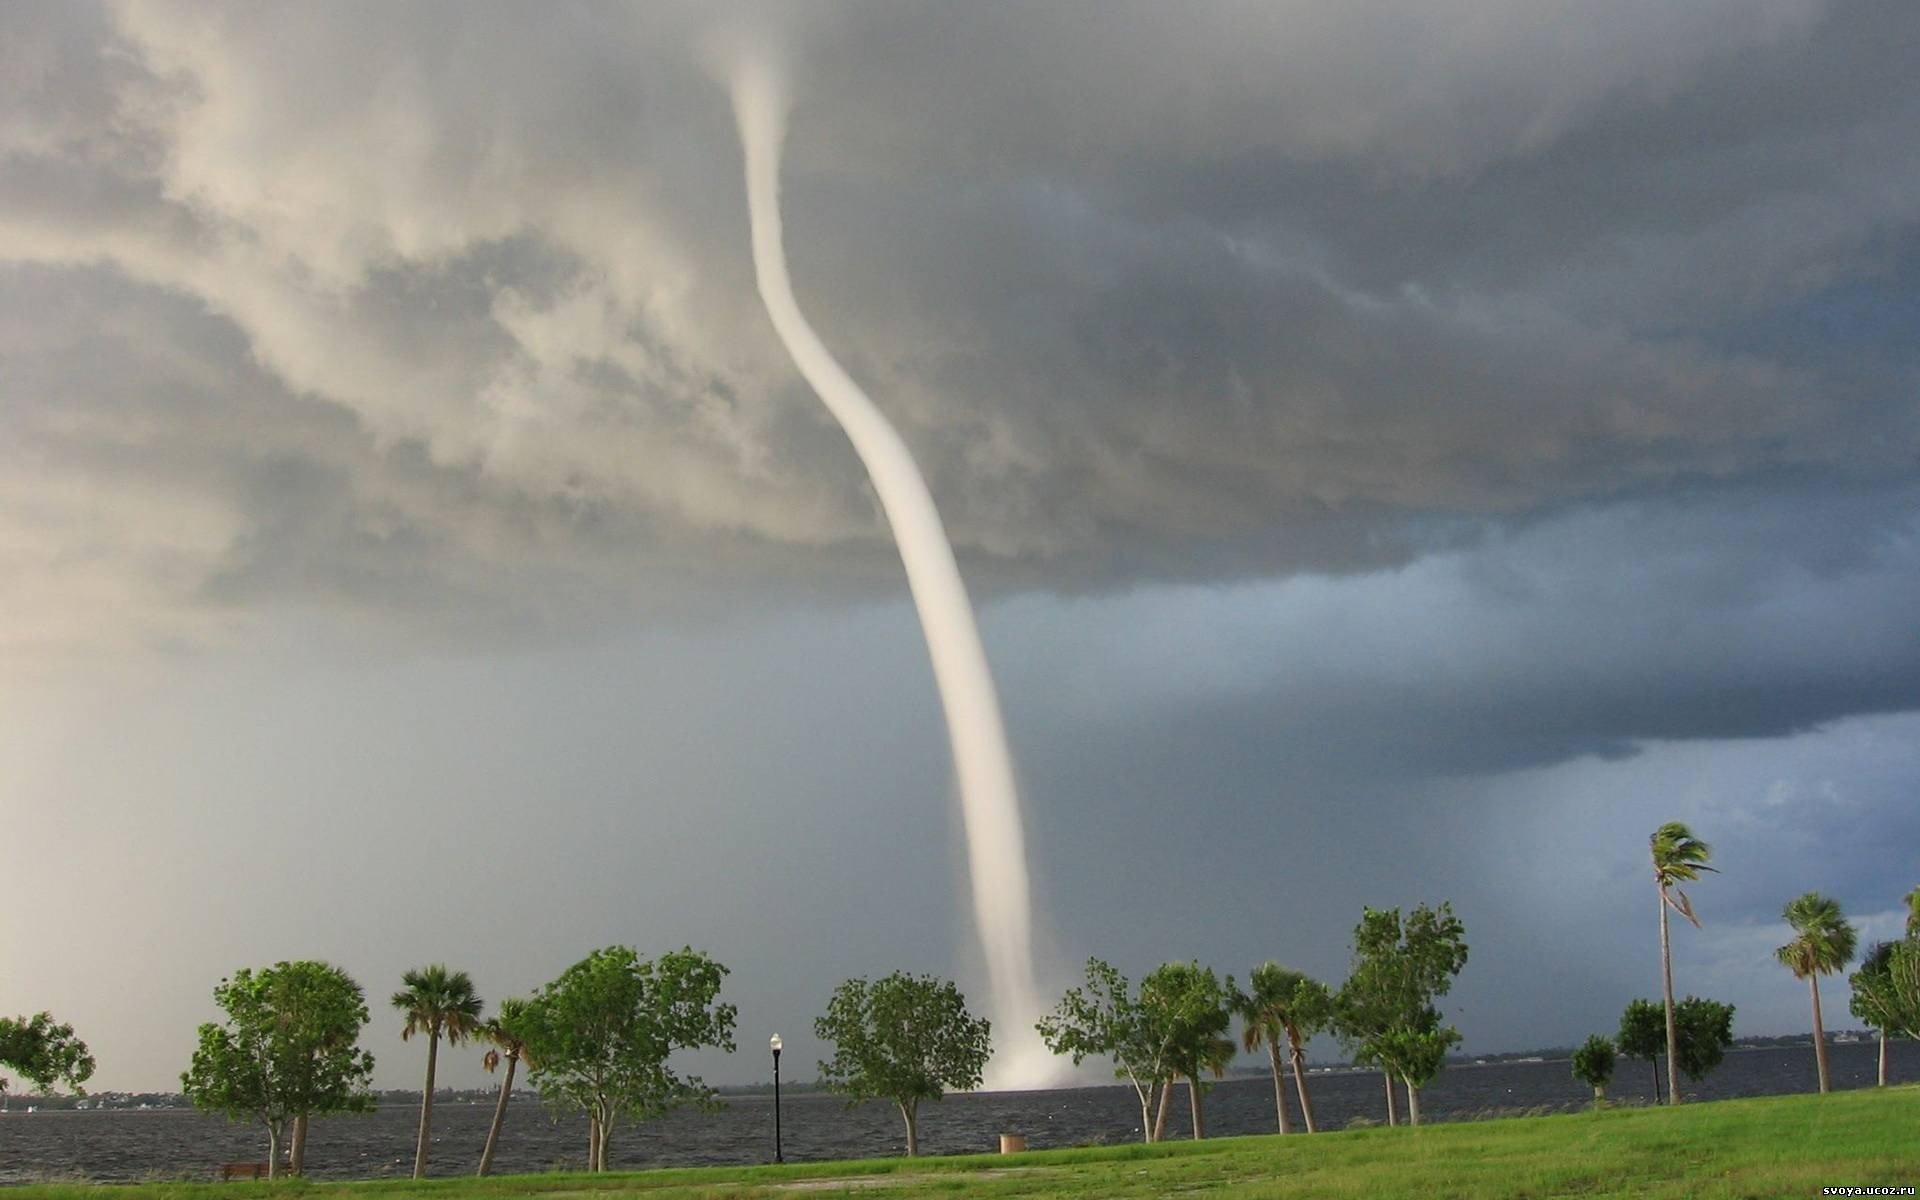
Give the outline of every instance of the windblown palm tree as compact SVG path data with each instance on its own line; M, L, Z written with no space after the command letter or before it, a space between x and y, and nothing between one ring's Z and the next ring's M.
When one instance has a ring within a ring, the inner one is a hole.
M1651 856L1659 895L1661 944L1667 1049L1669 1104L1680 1104L1676 1058L1678 1039L1673 996L1668 909L1679 912L1698 928L1700 923L1685 893L1676 886L1680 883L1696 881L1702 871L1716 871L1707 864L1711 856L1711 846L1696 838L1685 824L1671 821L1658 828L1650 838Z
M525 1059L531 1067L535 1065L526 1053L532 1009L528 1000L508 999L500 1002L498 1013L479 1027L475 1037L491 1044L483 1059L484 1068L492 1074L504 1060L506 1070L477 1172L481 1177L489 1174L512 1088L517 1064Z
M407 1017L402 1035L404 1040L419 1032L429 1036L429 1049L413 1178L425 1177L430 1138L438 1044L443 1035L451 1046L459 1044L478 1030L483 1004L465 971L450 972L443 964L436 964L407 971L403 976L404 989L392 995L391 1003Z
M1854 955L1857 943L1857 930L1846 920L1838 902L1817 892L1808 892L1789 902L1783 911L1783 917L1795 930L1798 936L1775 952L1779 961L1790 969L1796 978L1806 979L1810 984L1819 1091L1824 1094L1830 1090L1827 1048L1825 1043L1818 980L1819 975L1836 973L1844 968Z
M1303 1042L1325 1025L1332 1003L1324 985L1299 972L1268 962L1250 972L1250 992L1235 994L1235 1010L1243 1022L1242 1042L1249 1052L1264 1045L1268 1050L1274 1083L1278 1130L1283 1134L1290 1132L1281 1056L1283 1038L1290 1058L1307 1133L1315 1132L1315 1121L1307 1089Z

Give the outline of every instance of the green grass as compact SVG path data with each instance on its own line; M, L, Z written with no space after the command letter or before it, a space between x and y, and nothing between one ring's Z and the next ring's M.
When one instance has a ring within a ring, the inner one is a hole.
M854 1196L884 1200L954 1195L1033 1198L1207 1196L1387 1198L1674 1197L1816 1197L1829 1185L1883 1186L1920 1184L1920 1086L1784 1097L1439 1125L1416 1130L1375 1128L1309 1136L1225 1138L1148 1147L1139 1145L915 1160L880 1159L770 1167L659 1170L605 1175L555 1174L448 1180L257 1184L152 1183L113 1189L115 1200L263 1200L284 1196L310 1200L454 1200L458 1197L542 1196L550 1200L720 1200ZM99 1187L30 1186L9 1190L6 1200L98 1200Z

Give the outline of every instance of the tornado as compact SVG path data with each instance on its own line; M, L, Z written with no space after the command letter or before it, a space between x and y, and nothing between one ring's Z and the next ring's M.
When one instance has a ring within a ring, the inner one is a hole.
M796 366L847 435L870 477L894 536L924 634L947 723L966 837L973 910L992 992L991 1011L998 1045L991 1080L995 1086L1035 1086L1048 1074L1048 1060L1032 1026L1042 1011L1035 980L1031 904L1021 810L1001 710L968 595L942 521L924 479L900 434L829 352L803 315L794 294L784 253L778 181L788 108L785 90L769 63L749 57L735 64L730 89L745 161L753 259L759 292L773 325Z

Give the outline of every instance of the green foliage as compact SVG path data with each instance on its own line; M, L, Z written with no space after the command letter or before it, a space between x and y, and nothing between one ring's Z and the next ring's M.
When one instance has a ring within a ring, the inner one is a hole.
M43 1011L30 1017L0 1018L0 1064L12 1068L41 1092L51 1091L61 1081L77 1092L83 1092L82 1084L92 1075L96 1064L84 1042L77 1038L71 1024L55 1023L50 1013ZM7 1081L0 1078L0 1092L6 1089Z
M1696 881L1702 871L1715 872L1715 868L1707 865L1711 857L1711 847L1694 836L1685 823L1669 822L1659 827L1650 837L1650 851L1656 879L1663 902L1672 907L1698 927L1699 922L1685 893L1677 890L1676 883Z
M1689 1079L1697 1081L1719 1065L1733 1042L1732 1025L1735 1006L1690 996L1675 1004L1675 1019L1677 1038L1675 1063Z
M938 1100L948 1088L964 1090L977 1087L990 1054L990 1021L970 1014L963 995L952 981L897 972L873 982L856 978L840 984L829 1001L827 1012L814 1022L815 1036L836 1046L832 1060L818 1064L823 1084L857 1103L869 1099L889 1099L909 1110L921 1100Z
M1571 1062L1572 1075L1595 1090L1596 1096L1602 1093L1609 1084L1613 1075L1615 1064L1615 1049L1613 1043L1603 1035L1592 1035L1574 1052Z
M1616 1041L1620 1053L1628 1057L1651 1060L1665 1052L1665 1011L1662 1002L1637 998L1630 1002L1623 1012Z
M391 1004L406 1017L401 1038L407 1039L418 1033L434 1038L444 1037L450 1045L457 1045L477 1030L483 1005L467 972L450 970L442 963L406 971L403 976L403 989L391 997Z
M1446 902L1436 910L1421 904L1402 921L1400 911L1366 909L1354 933L1354 965L1334 1002L1334 1028L1359 1061L1373 1063L1417 1088L1429 1082L1443 1066L1447 1050L1461 1039L1457 1030L1445 1025L1433 1001L1446 993L1469 957L1462 924Z
M483 1021L475 1031L474 1037L490 1045L482 1065L490 1073L496 1069L503 1056L525 1061L527 1042L533 1031L534 1012L532 1002L524 999L511 998L500 1001L496 1015Z
M1327 986L1308 976L1270 961L1252 970L1247 991L1235 990L1231 1006L1243 1023L1242 1046L1251 1051L1264 1044L1281 1045L1284 1038L1303 1043L1328 1026L1332 1019L1333 999Z
M1888 958L1888 985L1892 999L1891 1013L1896 1023L1893 1027L1911 1038L1920 1038L1920 939L1909 937L1895 944Z
M1783 919L1796 930L1797 937L1776 951L1776 958L1791 970L1796 978L1805 979L1812 974L1836 974L1853 958L1857 944L1857 930L1845 919L1839 902L1816 892L1809 891L1789 902L1783 910Z
M1141 1109L1143 1140L1152 1141L1151 1108L1156 1091L1164 1086L1170 1072L1167 1062L1168 1039L1164 1030L1156 1027L1154 1016L1133 995L1129 981L1110 965L1095 957L1086 963L1087 983L1068 991L1053 1012L1035 1025L1044 1043L1053 1053L1069 1055L1076 1066L1090 1056L1108 1057L1115 1063L1115 1074L1130 1081Z
M645 1120L684 1105L712 1106L715 1094L696 1076L679 1077L667 1063L675 1050L711 1047L732 1051L736 1008L716 1001L727 968L689 947L645 961L630 947L612 946L593 952L537 991L515 1026L523 1035L531 1081L546 1103L560 1109L583 1111L599 1123L603 1138L621 1116Z
M1231 1024L1231 990L1212 970L1194 962L1169 962L1157 968L1142 979L1140 997L1142 1011L1164 1048L1163 1060L1173 1075L1183 1076L1198 1086L1203 1073L1220 1073L1233 1054L1233 1045L1226 1036Z
M369 1089L374 1057L355 1045L369 1014L361 987L343 971L320 961L282 962L256 972L242 968L214 988L214 1000L227 1015L225 1024L201 1024L190 1067L182 1076L182 1090L198 1108L263 1124L273 1151L287 1122L302 1115L371 1111L375 1100Z

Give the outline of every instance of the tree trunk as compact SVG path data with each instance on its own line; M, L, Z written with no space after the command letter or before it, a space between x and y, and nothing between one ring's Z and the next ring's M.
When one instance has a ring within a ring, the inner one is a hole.
M1290 1121L1286 1098L1284 1071L1282 1061L1277 1043L1269 1037L1268 1046L1274 1087L1277 1117L1278 1132L1283 1135L1290 1133Z
M1152 1142L1163 1141L1172 1087L1171 1079L1160 1081L1160 1095L1157 1106L1153 1129Z
M1317 1131L1312 1107L1309 1098L1303 1051L1297 1031L1289 1029L1290 1053L1293 1073L1302 1111L1305 1128L1309 1135Z
M1385 1083L1385 1090L1387 1114L1387 1122L1390 1127L1398 1125L1393 1076L1390 1072L1383 1070L1383 1076Z
M1594 1101L1594 1106L1597 1110L1602 1104L1604 1100L1604 1085L1593 1085Z
M510 1052L506 1057L506 1071L477 1172L481 1177L489 1174L508 1104L517 1064L518 1052Z
M594 1172L598 1170L598 1155L600 1147L599 1126L600 1122L597 1115L589 1114L589 1148L586 1168L588 1172Z
M418 1179L424 1178L426 1173L437 1060L438 1028L429 1030L429 1054L427 1062L425 1088L423 1095L413 1178Z
M1204 1130L1202 1092L1202 1084L1194 1077L1190 1075L1187 1079L1187 1087L1189 1094L1192 1125L1192 1136L1194 1140L1204 1139Z
M1812 997L1813 1031L1818 1072L1819 1093L1826 1094L1830 1091L1828 1055L1824 1035L1817 972L1810 972L1808 976Z
M280 1178L280 1151L281 1129L278 1123L266 1122L268 1138L267 1176L270 1181Z
M1136 1083L1136 1095L1141 1108L1143 1141L1150 1145L1154 1140L1153 1117L1153 1089L1151 1085L1141 1090Z
M1887 1087L1888 1067L1888 1033L1883 1027L1879 1032L1879 1048L1877 1082L1878 1087Z
M1679 1105L1681 1098L1677 1075L1677 1029L1674 1004L1670 955L1670 944L1668 906L1664 886L1659 890L1660 912L1660 926L1667 1051L1668 1104Z
M610 1111L605 1117L596 1123L597 1138L595 1153L595 1172L605 1173L608 1169L607 1164L611 1135L614 1127L614 1114Z
M1420 1123L1419 1094L1418 1089L1410 1079L1404 1079L1407 1096L1409 1123L1411 1127L1418 1127Z
M304 1171L304 1155L307 1139L309 1115L302 1112L294 1120L288 1167L291 1175L300 1176Z
M917 1122L917 1103L909 1102L898 1102L905 1123L906 1133L906 1152L908 1157L918 1157Z
M1650 1060L1653 1076L1653 1097L1657 1106L1662 1102L1662 1096L1660 1078L1661 1074L1659 1057L1656 1053Z

